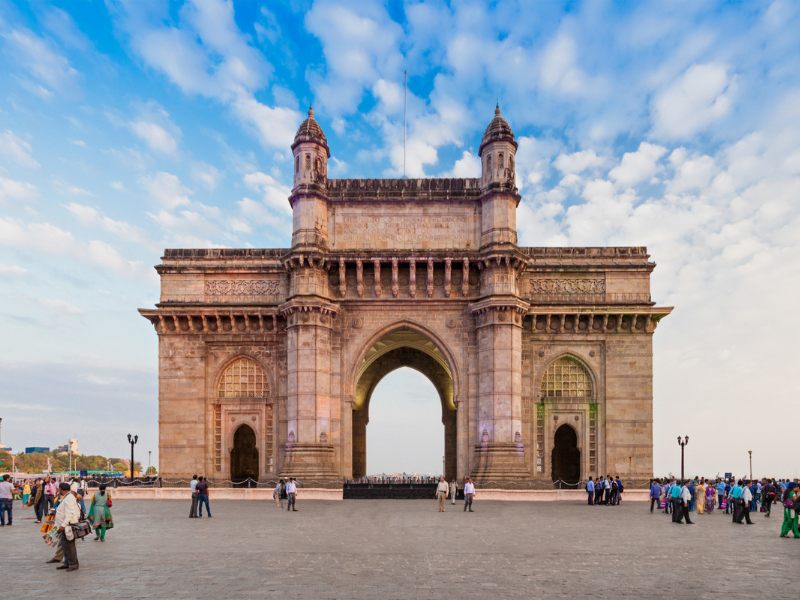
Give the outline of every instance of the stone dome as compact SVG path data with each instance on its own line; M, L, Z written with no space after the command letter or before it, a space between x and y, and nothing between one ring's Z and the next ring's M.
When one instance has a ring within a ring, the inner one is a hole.
M330 151L328 147L326 137L322 129L314 117L313 107L309 107L307 118L300 125L295 136L292 146L292 151L300 142L314 142L324 147L329 158L330 156Z
M516 149L518 145L515 139L513 132L505 119L501 115L499 104L495 107L495 116L489 124L486 129L483 136L479 151L480 156L485 146L493 142L506 141L512 143Z

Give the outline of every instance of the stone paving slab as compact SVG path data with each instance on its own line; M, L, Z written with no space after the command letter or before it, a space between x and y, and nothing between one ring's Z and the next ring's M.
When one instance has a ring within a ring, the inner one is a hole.
M41 540L29 510L15 507L15 526L0 528L0 598L50 598L56 589L85 598L320 598L554 598L756 598L796 598L789 586L800 583L800 540L778 538L779 518L756 515L753 527L733 525L725 514L696 515L697 526L675 525L663 513L651 515L643 503L593 507L578 503L520 503L477 501L473 515L448 504L448 511L439 515L434 501L353 500L341 502L300 501L296 514L278 510L270 503L220 500L212 503L213 519L187 519L187 502L120 500L113 506L116 524L104 544L88 539L77 544L82 569L68 574L45 564L52 552Z

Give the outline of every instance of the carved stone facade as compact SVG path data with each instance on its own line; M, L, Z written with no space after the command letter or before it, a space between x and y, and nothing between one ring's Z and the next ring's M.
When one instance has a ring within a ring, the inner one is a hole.
M426 374L440 395L445 436L445 476L461 478L470 474L483 484L504 487L540 487L612 472L629 481L645 480L652 474L652 333L670 308L656 307L650 297L650 275L654 267L645 248L533 248L517 246L516 213L519 198L514 179L516 140L498 108L479 150L483 172L479 179L327 180L328 145L311 111L292 144L296 174L292 191L293 231L291 248L166 250L157 270L161 277L161 298L156 308L140 310L159 335L159 414L161 471L164 477L185 477L199 471L216 480L269 479L287 474L330 486L369 472L366 434L372 393L384 375L406 365Z

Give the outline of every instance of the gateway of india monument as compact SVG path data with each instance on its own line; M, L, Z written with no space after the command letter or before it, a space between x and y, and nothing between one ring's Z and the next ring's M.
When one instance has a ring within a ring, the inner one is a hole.
M381 179L328 179L327 164L331 150L311 110L293 140L294 186L288 199L293 211L292 247L276 249L168 249L156 269L162 281L158 307L139 310L156 328L159 341L159 441L161 476L181 479L200 472L217 481L293 476L317 486L334 487L368 473L367 431L372 393L385 375L405 365L427 376L438 392L444 429L444 474L448 479L472 476L479 484L499 488L551 488L555 480L573 483L604 473L619 474L627 484L642 483L652 475L652 337L657 324L672 309L655 306L650 294L650 275L655 266L644 247L522 247L517 244L516 210L521 198L515 184L515 136L497 108L479 147L481 178ZM415 444L414 431L408 431L408 445Z

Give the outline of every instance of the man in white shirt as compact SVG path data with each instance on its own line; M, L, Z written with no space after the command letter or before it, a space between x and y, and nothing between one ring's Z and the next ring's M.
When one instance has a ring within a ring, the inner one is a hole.
M71 529L71 525L79 523L80 509L75 494L70 491L70 484L62 482L59 487L66 494L58 505L55 515L54 526L60 536L60 541L64 554L64 564L57 568L69 571L73 571L78 570L79 566L74 536Z
M194 474L192 479L190 482L191 498L191 502L190 513L189 518L197 518L198 500L197 483L198 485L198 475Z
M10 480L10 476L5 474L0 481L0 526L5 526L6 524L5 519L6 513L8 517L8 526L12 526L12 514L14 494L19 492L19 491Z
M296 502L297 486L294 478L290 478L286 486L287 500L288 498L287 507L287 511L297 511L295 504Z
M742 504L736 523L741 524L743 519L745 520L747 524L753 524L753 523L750 517L750 507L753 497L749 482L745 481L743 486L742 493L740 497Z
M464 511L474 512L472 508L473 499L475 494L475 488L474 484L468 476L465 481L464 488L464 496L465 502L464 507Z
M435 495L438 501L438 512L445 512L445 501L447 497L449 489L448 483L445 479L444 476L440 476Z
M456 504L457 488L457 482L455 478L449 483L449 492L451 500L451 504L454 505Z
M679 508L681 512L676 522L680 524L684 518L687 524L695 524L690 520L689 507L691 500L691 493L688 488L688 482L684 480L680 493L680 503Z

